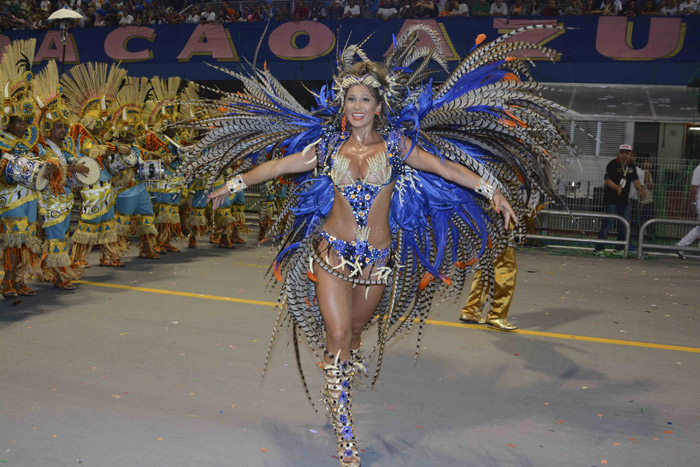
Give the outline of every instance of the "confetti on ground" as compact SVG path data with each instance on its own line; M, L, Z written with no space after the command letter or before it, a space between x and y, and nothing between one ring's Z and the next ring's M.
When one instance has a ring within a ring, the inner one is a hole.
M393 410L393 406L389 406L389 410Z
M521 354L517 353L512 354L515 356L521 356L519 355Z
M603 418L604 415L602 414L598 414L596 415L600 418Z
M269 449L265 448L264 448L259 449L263 452L269 452Z
M118 399L122 398L121 397L120 395L113 394L110 396Z
M258 342L257 338L256 340L251 341L254 343Z
M628 440L633 442L637 440L634 438L631 438Z
M673 423L669 421L665 422L669 425L673 425Z
M620 446L620 443L617 443L617 442L612 445L614 446Z
M424 429L424 427L420 425L416 425L416 428L420 429Z
M667 430L663 432L666 434L673 434L673 431L671 430Z
M508 444L505 445L512 448L513 448L517 447L516 446L512 444L508 443Z
M316 434L319 433L315 430L311 429L309 431Z
M607 465L608 463L609 462L605 459L602 459L601 462L602 465Z
M181 353L178 355L182 356L186 356L188 354L184 353Z
M56 434L52 434L53 439L54 438L57 438L57 435Z
M565 422L563 420L559 420L558 422L559 424L563 424Z
M232 405L231 408L235 408L239 406L237 405Z
M585 389L584 390L589 388L587 387L589 386L582 386L581 389Z
M129 333L123 332L125 333L120 333L120 336L124 336L128 334Z
M163 438L157 438L158 441L162 441L165 439Z
M547 402L544 402L544 405L549 406L547 405L551 405Z

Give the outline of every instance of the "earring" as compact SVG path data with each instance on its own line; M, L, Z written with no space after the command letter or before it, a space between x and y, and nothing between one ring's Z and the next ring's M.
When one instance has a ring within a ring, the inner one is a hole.
M341 122L341 131L344 133L346 131L347 117L348 116L344 115Z

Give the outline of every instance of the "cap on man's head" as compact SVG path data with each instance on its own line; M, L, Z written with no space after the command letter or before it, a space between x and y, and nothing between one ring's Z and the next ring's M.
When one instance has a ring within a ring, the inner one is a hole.
M620 151L626 150L627 151L631 151L632 149L631 145L627 144L621 144L619 148Z

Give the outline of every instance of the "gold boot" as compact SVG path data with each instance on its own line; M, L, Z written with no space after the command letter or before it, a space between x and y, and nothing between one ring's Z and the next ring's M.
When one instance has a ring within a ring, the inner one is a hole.
M337 453L341 467L360 467L360 459L354 429L354 425L351 408L352 400L351 391L355 368L350 361L338 364L337 357L335 364L328 364L324 367L325 379L325 385L321 392L322 398L325 403L329 420L333 426L337 441Z
M459 320L463 322L469 323L484 324L485 321L481 314L466 310L466 308L462 310Z

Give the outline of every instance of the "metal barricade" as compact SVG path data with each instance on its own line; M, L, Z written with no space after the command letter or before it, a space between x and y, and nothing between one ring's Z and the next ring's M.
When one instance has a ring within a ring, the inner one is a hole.
M650 225L657 224L670 224L685 225L698 226L698 220L670 219L654 218L656 219L651 219L643 224L640 229L638 243L639 241L638 248L637 257L639 260L643 259L643 248L670 251L687 251L700 253L700 247L692 247L688 246L668 245L644 243L644 236L645 232Z
M564 241L591 244L606 244L621 245L624 247L623 254L623 258L627 258L629 253L630 239L631 232L630 227L630 223L623 217L617 214L602 213L596 212L564 211L543 210L538 215L546 214L551 215L571 216L575 219L579 217L594 218L605 218L614 219L620 222L625 227L625 241L616 240L584 238L543 235L527 235L527 239L534 239Z

